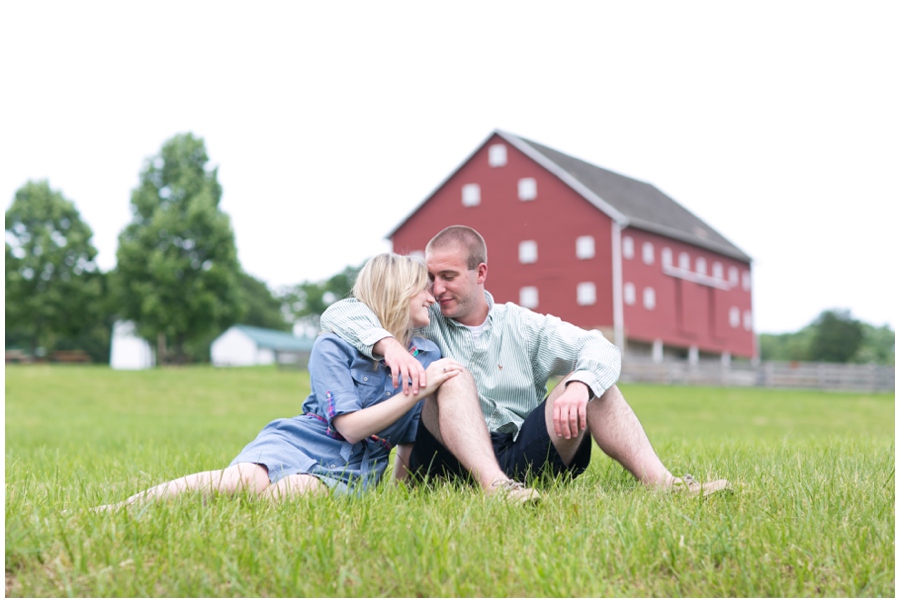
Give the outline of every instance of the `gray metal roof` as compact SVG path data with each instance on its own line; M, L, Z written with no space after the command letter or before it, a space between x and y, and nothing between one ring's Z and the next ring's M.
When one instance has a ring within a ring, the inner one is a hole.
M537 143L497 129L498 135L556 175L590 202L624 226L629 226L653 232L717 252L750 263L751 258L714 229L681 205L652 185L612 172Z
M242 325L234 325L233 328L237 328L253 340L261 348L284 352L306 352L311 351L315 339L311 338L301 338L290 333L257 327Z

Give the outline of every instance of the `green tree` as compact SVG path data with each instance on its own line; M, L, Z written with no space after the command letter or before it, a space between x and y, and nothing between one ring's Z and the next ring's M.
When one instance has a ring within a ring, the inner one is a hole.
M140 175L140 183L131 196L132 220L119 236L115 285L121 304L123 318L134 320L141 334L158 345L157 359L162 363L168 358L166 341L174 341L176 363L185 361L185 345L188 341L206 337L233 324L244 310L240 290L240 267L229 217L219 209L222 190L217 179L217 169L207 169L208 157L203 140L188 133L175 136L164 144L159 154L148 159Z
M282 331L291 331L291 326L282 312L282 303L271 291L265 283L244 272L240 272L239 278L242 298L244 299L246 310L238 322L246 325L267 328Z
M336 275L322 281L315 282L305 281L300 284L282 290L279 296L282 303L282 308L291 323L304 325L311 331L318 331L320 316L330 304L349 296L358 274L364 263L356 267L349 266Z
M879 327L863 323L863 341L852 360L854 363L867 364L878 364L890 366L895 364L895 333L887 324Z
M102 276L94 261L97 251L91 243L92 231L82 219L73 202L67 199L45 181L29 181L16 192L13 203L6 213L5 291L5 316L7 332L21 339L33 355L39 346L51 350L61 341L76 339L95 327L102 319Z
M850 361L858 351L863 341L863 328L861 323L851 317L849 310L826 310L812 323L813 335L809 343L809 358L814 361L845 363Z

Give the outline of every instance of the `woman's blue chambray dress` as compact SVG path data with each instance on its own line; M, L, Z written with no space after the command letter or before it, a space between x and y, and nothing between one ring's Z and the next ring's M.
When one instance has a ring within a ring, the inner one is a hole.
M335 417L377 404L397 394L402 388L393 389L389 369L382 363L375 363L334 334L322 334L315 343L308 363L312 390L302 407L303 414L291 418L273 420L259 434L230 464L254 463L266 466L271 484L292 474L314 474L330 487L342 492L363 490L378 483L387 466L390 450L395 444L413 442L422 406L421 401L392 425L372 436L355 444L349 444L332 425ZM426 367L441 356L438 347L429 340L413 338L409 350Z

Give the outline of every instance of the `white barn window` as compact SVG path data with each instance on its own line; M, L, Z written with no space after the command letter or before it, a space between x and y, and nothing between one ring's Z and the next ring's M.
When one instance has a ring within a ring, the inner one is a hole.
M622 251L624 259L632 259L634 255L634 242L632 238L626 235L622 240Z
M655 298L655 290L651 287L646 287L643 292L643 303L645 308L649 310L654 310L656 301Z
M703 257L698 257L695 262L696 272L702 275L706 275L707 267L706 261Z
M537 192L536 187L536 180L533 178L523 178L518 181L518 196L521 201L526 201L535 200Z
M661 256L662 262L665 267L671 267L673 262L673 256L671 248L666 247L662 249Z
M501 167L507 165L507 149L505 144L495 144L489 147L489 156L488 158L490 167Z
M634 305L636 300L636 292L635 287L633 283L628 282L623 285L623 296L625 304L630 305Z
M720 280L724 278L724 273L722 264L719 262L714 262L712 268L712 274L714 278L720 279Z
M536 241L530 240L519 242L519 261L523 264L535 263L537 259L537 245Z
M731 307L729 313L729 323L732 328L738 328L741 320L740 311L737 307Z
M745 330L751 331L753 327L753 323L752 314L750 310L746 310L743 315L743 325Z
M643 262L648 265L652 265L654 261L654 247L652 243L648 242L644 242L642 246L642 254Z
M477 184L465 184L462 188L462 204L466 207L476 206L480 204L481 197L480 196L480 186Z
M750 272L745 270L742 274L742 286L745 291L750 291L751 287L751 276Z
M577 285L577 303L582 306L594 305L596 301L596 288L594 282L584 282Z
M728 271L729 279L728 279L731 285L736 286L739 281L739 273L737 268L732 266Z
M679 255L679 268L689 271L690 269L690 259L689 254L685 252L681 252Z
M576 239L576 257L579 259L589 259L594 257L595 251L594 238L591 236L581 236Z
M537 308L538 304L538 291L536 287L528 286L520 289L519 296L519 305L520 305L526 308L533 309Z

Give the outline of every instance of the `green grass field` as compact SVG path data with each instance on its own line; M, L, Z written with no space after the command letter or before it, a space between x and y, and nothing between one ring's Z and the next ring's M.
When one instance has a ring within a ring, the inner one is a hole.
M411 489L384 484L363 498L314 497L276 505L246 497L202 500L196 496L99 516L83 509L118 500L156 483L196 471L225 467L271 418L296 415L308 390L308 374L267 368L223 369L200 367L117 373L105 367L7 366L6 371L5 559L7 596L166 597L235 596L425 596L532 597L657 596L892 597L895 593L895 504L894 395L623 385L621 389L641 419L661 458L677 476L686 472L703 479L725 477L741 484L734 493L705 500L648 492L596 448L590 470L572 483L545 484L543 503L534 510L514 508L463 486Z

